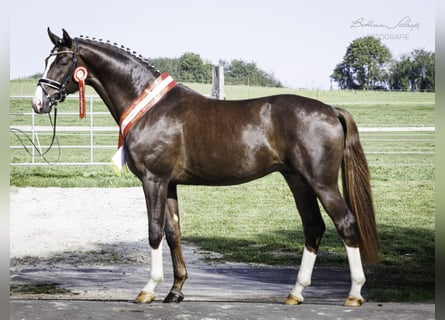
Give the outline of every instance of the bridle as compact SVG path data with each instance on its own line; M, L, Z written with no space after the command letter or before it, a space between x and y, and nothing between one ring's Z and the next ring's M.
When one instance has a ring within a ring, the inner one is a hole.
M45 78L40 78L37 85L40 86L43 92L50 102L50 107L57 104L59 102L63 102L68 94L66 91L66 88L71 78L75 68L78 66L78 44L77 39L74 39L74 51L68 50L61 51L55 52L51 52L49 57L65 53L69 53L72 54L72 63L70 67L63 77L61 81L56 81L51 79ZM52 87L50 88L56 89L59 94L59 98L55 98L49 94L45 88L45 86Z
M48 58L59 54L68 53L72 54L72 63L70 67L63 77L61 81L56 81L51 79L45 78L39 78L37 86L40 86L43 92L48 99L50 103L50 107L56 106L58 102L63 102L68 94L66 91L66 88L70 80L75 69L78 65L78 44L77 39L74 39L74 50L66 50L62 51L54 52L55 49L53 49ZM17 132L23 133L31 143L35 149L43 159L49 164L50 162L47 160L46 155L51 149L56 139L58 141L56 134L57 108L54 108L54 120L53 122L50 115L50 121L53 128L53 133L50 145L48 147L43 153L34 143L30 137L24 132L18 129L12 128L12 132L17 136L19 140L23 145L28 153L31 154L28 149L22 141L20 137L18 137ZM45 88L47 86L56 89L59 94L59 98L55 98L49 94ZM57 162L60 157L60 146L58 158L56 161Z

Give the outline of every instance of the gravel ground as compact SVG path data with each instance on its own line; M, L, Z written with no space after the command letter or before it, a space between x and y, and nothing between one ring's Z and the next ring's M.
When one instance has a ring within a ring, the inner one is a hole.
M168 306L158 303L168 294L172 281L172 270L168 250L164 249L164 265L165 279L157 288L158 298L151 306L129 304L148 280L149 270L149 256L145 202L141 188L104 189L84 188L67 189L53 188L12 188L10 194L10 268L11 300L10 307L11 319L134 319L136 311L139 318L162 319L318 319L336 318L342 319L435 319L435 304L394 304L369 302L360 308L345 308L341 305L349 290L350 278L348 269L315 268L311 286L305 290L305 304L298 307L281 305L295 281L298 267L292 268L275 267L237 263L210 263L204 259L213 253L203 252L190 243L184 243L183 248L189 274L189 278L184 286L185 301L179 305Z
M10 275L14 298L63 298L117 300L133 300L148 279L150 260L145 202L142 188L112 188L108 189L94 188L12 188L10 195L10 231L11 254ZM233 263L210 263L207 258L217 254L202 251L191 243L182 243L189 276L184 288L187 300L252 300L283 301L295 282L297 268L285 268ZM330 278L327 294L331 300L332 290L341 290L337 298L340 302L347 294L349 275L347 270L334 270L335 274L321 274ZM164 241L164 281L156 288L160 300L169 292L172 281L172 266L168 248ZM319 296L324 296L317 288L314 293Z
M65 251L88 250L96 250L98 246L115 242L130 242L147 241L147 220L144 196L141 188L112 188L108 189L92 188L12 188L10 194L10 228L11 256L16 257L37 256L44 257Z
M14 289L13 297L30 297L34 296L55 298L75 294L76 298L119 299L132 299L142 287L148 275L149 257L146 210L142 188L103 189L99 188L12 188L10 194L10 269L11 283ZM35 288L42 285L42 290ZM62 291L51 288L63 289Z

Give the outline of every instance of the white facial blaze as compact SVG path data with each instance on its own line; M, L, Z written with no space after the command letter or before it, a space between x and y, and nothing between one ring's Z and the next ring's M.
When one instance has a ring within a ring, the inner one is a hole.
M46 68L42 77L43 78L47 78L48 73L52 65L56 59L56 55L54 54L52 55L48 58L48 59Z
M42 107L43 95L43 91L41 87L39 86L37 86L33 99L32 104L35 111L38 112L40 111Z
M36 112L40 111L42 107L43 97L43 91L41 87L42 86L37 86L33 99L32 103L34 108ZM56 59L56 55L51 55L48 59L46 67L43 75L42 78L47 78L47 77L49 70Z

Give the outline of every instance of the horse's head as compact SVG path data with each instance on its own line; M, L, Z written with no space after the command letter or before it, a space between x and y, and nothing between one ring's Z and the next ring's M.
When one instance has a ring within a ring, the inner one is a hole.
M77 40L71 38L67 32L63 29L63 37L61 38L51 32L48 27L48 33L54 47L47 59L45 60L46 65L44 73L38 83L32 103L32 106L36 113L47 113L51 111L51 107L59 102L63 102L67 95L76 91L78 87L73 79L73 73L78 63L77 50L78 52Z

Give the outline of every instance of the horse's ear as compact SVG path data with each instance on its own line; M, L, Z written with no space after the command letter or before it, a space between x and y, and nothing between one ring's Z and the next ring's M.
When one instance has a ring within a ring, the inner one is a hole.
M63 44L68 47L71 48L72 46L72 39L68 33L65 29L61 29L63 30Z
M47 32L48 30L48 34L50 39L54 45L60 44L61 39L58 36L51 32L50 28L48 26Z

